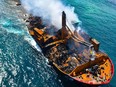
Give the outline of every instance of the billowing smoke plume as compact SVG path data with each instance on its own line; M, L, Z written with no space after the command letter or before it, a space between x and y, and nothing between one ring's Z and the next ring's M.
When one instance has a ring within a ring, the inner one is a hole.
M46 19L50 21L50 23L58 28L61 28L61 23L62 11L65 11L66 15L67 13L68 22L77 22L79 21L77 16L74 12L74 8L72 7L66 6L62 4L60 0L21 0L23 6L24 6L28 13L33 14L35 16L39 16L43 18L44 19Z

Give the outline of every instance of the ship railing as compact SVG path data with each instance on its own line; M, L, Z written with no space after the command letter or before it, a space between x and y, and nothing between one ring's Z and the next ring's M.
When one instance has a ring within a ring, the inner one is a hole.
M99 65L105 63L107 61L108 57L109 56L103 55L100 56L93 61L90 61L82 65L76 67L70 74L72 76L73 76L73 72L74 73L78 74L82 71L95 65Z

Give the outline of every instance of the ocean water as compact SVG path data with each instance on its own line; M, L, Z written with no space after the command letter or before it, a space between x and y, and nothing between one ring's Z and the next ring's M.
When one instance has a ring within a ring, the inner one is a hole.
M17 7L15 6L15 2L12 0L0 0L0 87L78 87L78 85L70 86L65 83L62 80L58 75L54 69L48 64L48 60L45 58L41 52L41 50L37 47L35 43L34 44L30 43L33 42L33 41L28 32L23 19L22 20L23 14L21 10L21 7ZM100 49L108 54L112 60L114 64L115 67L116 65L116 57L115 59L116 53L116 1L114 0L62 0L62 3L66 5L75 7L75 12L78 16L79 18L82 22L82 27L85 32L86 32L91 36L97 39L101 44ZM114 76L112 80L109 85L105 85L104 87L116 87L116 82L115 84L116 79L116 75L114 73ZM33 48L35 47L36 49Z

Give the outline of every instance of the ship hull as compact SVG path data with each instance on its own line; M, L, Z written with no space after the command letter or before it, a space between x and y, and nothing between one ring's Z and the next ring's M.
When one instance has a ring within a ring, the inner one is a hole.
M56 71L58 74L58 75L60 78L64 83L65 86L66 84L67 86L68 87L73 86L71 87L78 85L80 87L97 87L103 85L105 85L109 83L111 79L103 83L98 84L88 83L84 83L83 81L79 81L79 79L76 79L67 74L63 73L57 66L55 66L53 62L51 62L48 58L49 62L49 63L52 67L53 65L53 67ZM111 68L112 75L113 77L114 73L114 66L111 59L109 57L109 60L111 64L112 70ZM39 44L37 39L35 38L37 37L32 36L33 38L40 47L41 47L40 44ZM44 55L45 55L45 50L48 50L50 48L44 49L41 48ZM67 83L68 81L69 83L68 82L68 86ZM112 77L111 76L111 78L112 78Z
M85 83L81 81L78 80L80 79L76 79L60 71L59 68L58 68L52 63L50 63L51 67L52 65L53 67L58 74L58 75L62 81L63 82L63 86L64 85L67 87L74 87L78 85L78 87L93 87L104 86L108 86L108 85L111 80L111 79L108 81L104 83L99 84ZM112 73L112 77L114 74L114 66L111 59L109 58L110 61L112 65L112 72L111 70Z
M79 80L79 79L76 79L67 74L66 74L60 70L58 67L54 65L55 64L48 59L49 60L49 63L50 65L53 66L54 69L56 70L57 73L57 72L61 80L64 82L64 85L67 85L67 87L69 87L72 86L73 87L73 84L74 86L78 85L79 87L97 87L101 85L105 85L108 84L111 81L111 79L108 80L108 81L99 84L93 84L93 83L90 83L88 82L88 83L85 83L82 81ZM114 66L111 59L110 58L108 59L110 62L111 63L111 67L113 68L111 69L112 75L111 75L112 76L111 78L113 77L114 74ZM41 47L37 39L37 37L34 36L32 36L34 40L36 41L37 44ZM49 48L43 49L41 48L44 55L45 55L45 50L49 50ZM67 85L67 82L69 82L69 84ZM71 85L69 86L69 85ZM66 84L65 83L66 83Z
M99 42L94 39L87 38L89 39L83 38L78 32L74 32L74 34L66 24L66 19L65 14L63 11L63 16L64 18L62 22L62 29L58 30L55 35L48 34L46 29L47 28L43 26L40 18L36 18L34 19L38 19L37 22L31 19L32 23L32 25L30 22L31 27L29 28L29 32L36 42L40 47L41 48L44 55L48 59L50 63L60 75L62 79L62 76L70 81L75 83L81 87L96 87L96 86L108 84L111 80L113 76L114 72L114 66L111 60L108 56L108 55L100 51L99 50ZM33 21L35 22L33 25ZM72 85L70 82L71 86L72 87ZM38 24L39 26L36 25ZM37 28L38 27L40 28Z

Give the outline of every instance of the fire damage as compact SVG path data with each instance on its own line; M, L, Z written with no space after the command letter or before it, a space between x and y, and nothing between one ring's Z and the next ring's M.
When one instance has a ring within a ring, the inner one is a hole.
M49 22L46 20L44 20L40 17L35 17L31 15L27 21L28 23L29 21L28 29L29 27L29 32L34 39L41 48L44 54L49 60L51 62L62 72L78 80L88 84L90 83L95 84L99 84L104 83L111 78L112 71L111 73L111 65L110 60L109 60L107 55L99 51L99 42L96 40L90 37L85 33L84 32L80 33L75 30L74 32L70 30L70 29L66 24L66 15L63 11L62 16L62 27L61 29L57 29L55 26L51 25L47 25L47 23L42 21L46 21ZM106 70L109 69L109 71Z

